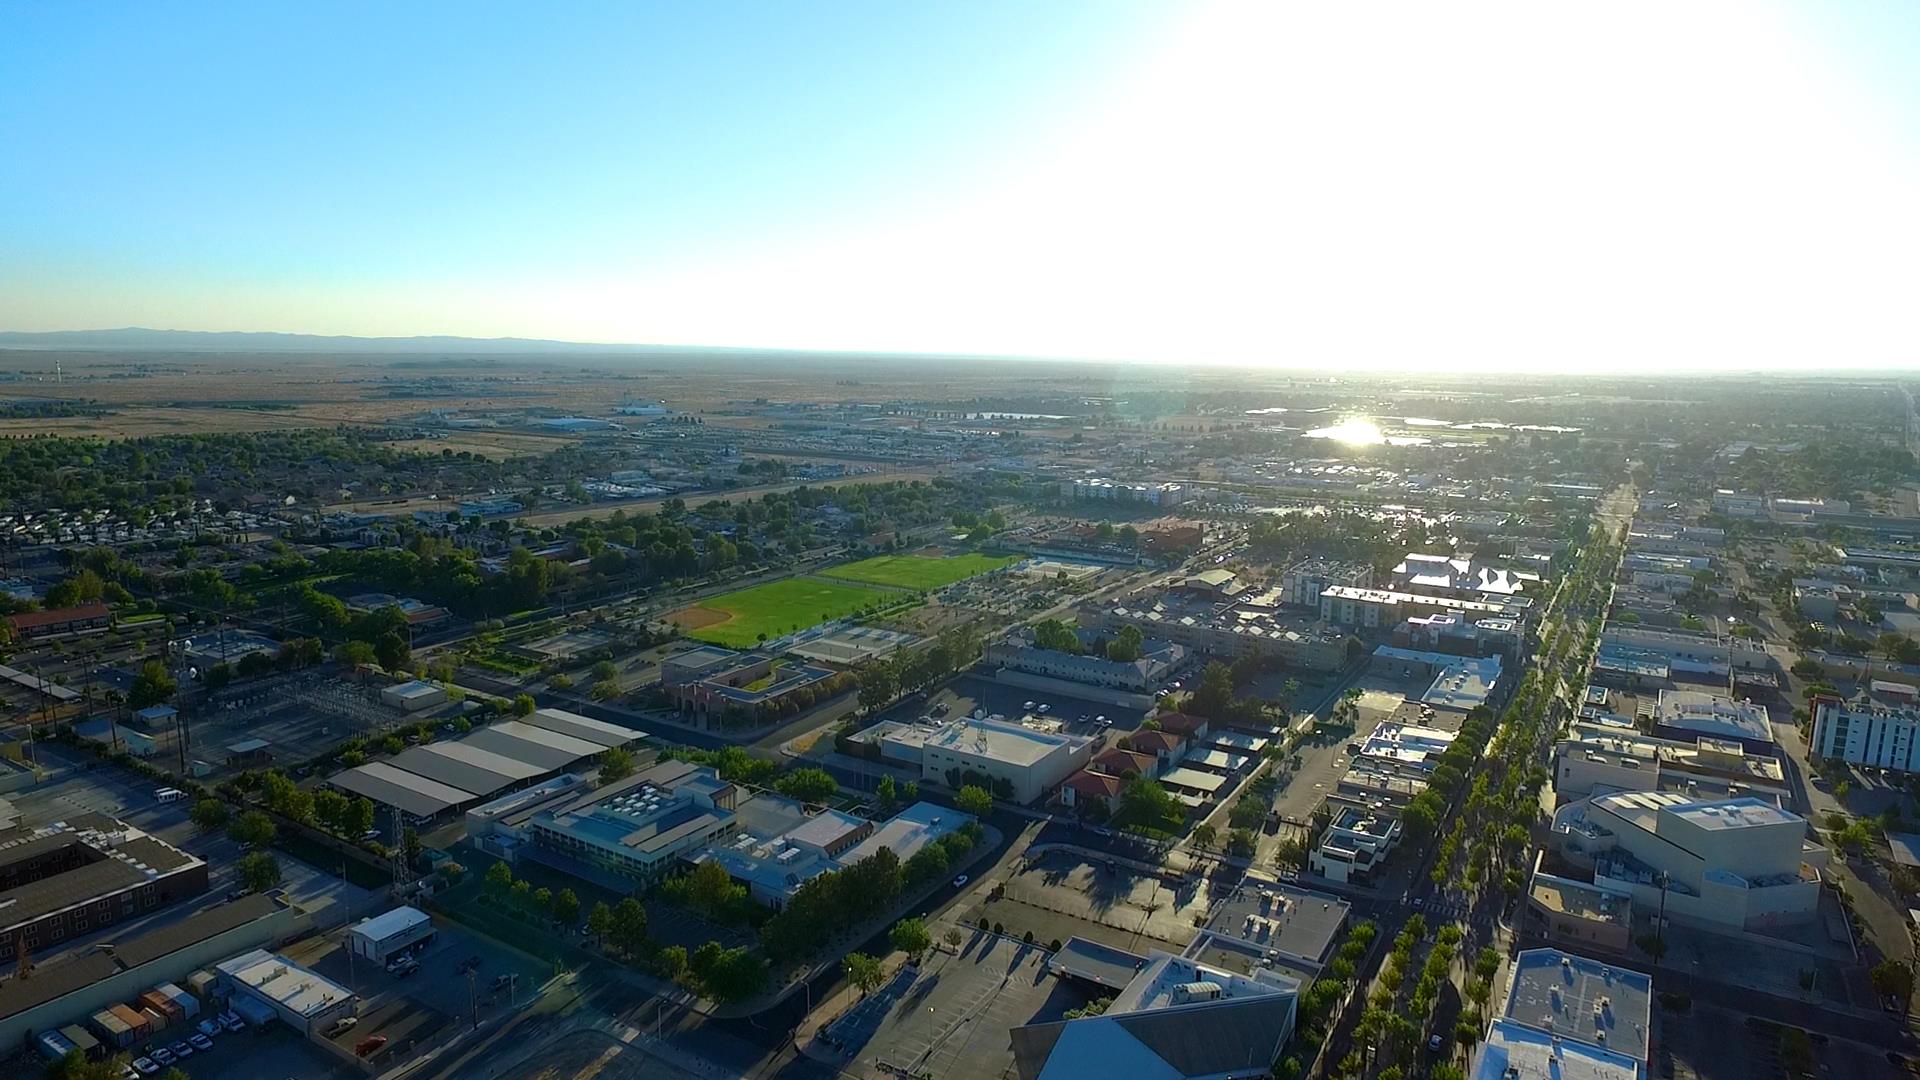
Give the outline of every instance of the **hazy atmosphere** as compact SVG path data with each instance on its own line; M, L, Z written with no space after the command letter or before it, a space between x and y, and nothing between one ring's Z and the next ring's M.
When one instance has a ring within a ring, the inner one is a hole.
M77 1080L1913 1080L1920 1057L1920 408L1913 327L1920 280L1920 2L966 2L0 4L0 1076Z
M10 167L0 171L0 329L43 330L121 327L483 337L1411 369L1550 371L1882 367L1913 363L1910 310L1920 238L1920 10L1905 2L1767 3L1701 1L1580 8L1522 3L1344 5L1197 3L698 5L329 4L323 7L10 5L0 12L0 111Z

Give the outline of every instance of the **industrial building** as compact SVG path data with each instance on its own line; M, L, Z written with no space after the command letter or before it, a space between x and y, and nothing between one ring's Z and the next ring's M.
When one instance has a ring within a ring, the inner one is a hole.
M0 1048L19 1048L32 1033L83 1022L90 1014L133 999L142 991L162 982L185 982L193 971L222 958L286 940L299 931L303 916L276 894L255 894L209 908L160 927L60 962L37 967L29 978L12 977L0 982Z
M14 962L24 950L28 955L50 950L69 939L132 918L148 914L163 906L207 891L208 864L139 829L103 815L87 813L39 827L20 826L0 832L0 964Z
M1806 820L1765 800L1751 797L1703 802L1675 793L1638 791L1598 796L1562 807L1552 819L1562 858L1578 869L1592 869L1592 885L1630 898L1640 910L1663 910L1668 918L1707 928L1749 929L1807 921L1815 915L1827 850L1810 839Z
M996 718L959 718L935 726L898 727L881 738L881 754L889 760L918 765L923 779L957 789L969 773L1000 783L1008 801L1027 804L1037 801L1086 764L1096 740Z
M232 988L231 1008L252 1023L264 1024L277 1019L308 1038L319 1038L334 1022L356 1013L359 999L352 991L280 955L259 948L217 963L215 967Z
M382 964L402 953L422 947L433 939L436 933L430 918L426 913L410 906L402 906L364 920L350 928L347 941L348 949L353 955Z
M334 774L327 782L336 789L391 807L414 822L429 822L516 788L526 786L599 756L609 749L634 745L645 737L640 732L562 710L542 708L529 715L488 725L456 740L438 741L410 748L388 760L371 762Z
M382 703L405 712L415 712L443 704L449 699L445 687L429 682L416 680L383 688L380 693Z
M1100 1015L1013 1028L1015 1067L1022 1080L1110 1080L1117 1077L1206 1078L1264 1075L1293 1035L1300 980L1266 968L1245 976L1163 952L1154 952Z

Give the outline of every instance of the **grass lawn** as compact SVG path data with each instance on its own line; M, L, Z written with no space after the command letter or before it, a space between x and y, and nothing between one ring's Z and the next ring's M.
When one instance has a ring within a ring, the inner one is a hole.
M996 556L971 553L948 557L931 557L915 555L880 556L832 568L822 572L826 576L860 582L922 591L935 589L1006 566L1016 561L1014 557Z
M697 607L724 614L725 619L685 631L689 637L726 647L748 649L756 646L761 635L771 639L845 615L878 602L890 601L891 595L875 589L808 578L792 578L764 584L701 601Z

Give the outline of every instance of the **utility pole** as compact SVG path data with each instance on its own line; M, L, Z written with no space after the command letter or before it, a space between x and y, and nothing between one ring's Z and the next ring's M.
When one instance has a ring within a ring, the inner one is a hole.
M477 973L470 967L466 975L469 986L470 1012L472 1029L477 1030L478 1024L476 983Z

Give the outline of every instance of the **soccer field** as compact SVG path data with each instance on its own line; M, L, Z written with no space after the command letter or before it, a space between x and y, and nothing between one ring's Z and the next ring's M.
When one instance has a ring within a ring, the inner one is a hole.
M852 613L873 604L891 601L898 595L858 585L808 578L784 579L711 598L673 617L691 638L731 648L752 649L763 637L771 639Z
M821 573L834 578L922 591L935 589L1006 566L1016 561L1015 557L998 557L973 553L947 557L931 557L915 555L880 556L832 568Z

